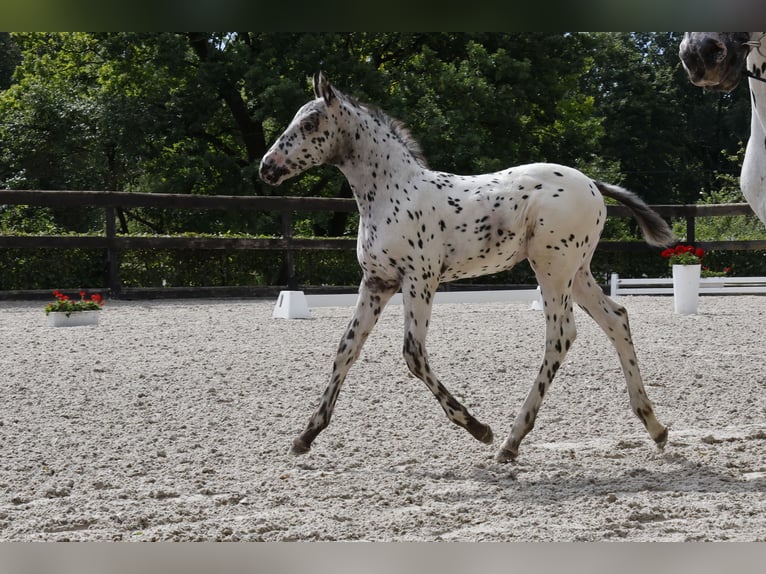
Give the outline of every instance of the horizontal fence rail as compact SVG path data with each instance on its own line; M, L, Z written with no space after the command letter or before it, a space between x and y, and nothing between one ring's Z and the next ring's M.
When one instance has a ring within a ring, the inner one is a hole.
M700 295L711 294L766 294L766 277L701 277L699 291ZM610 296L631 295L668 295L674 293L673 278L620 278L618 274L612 273L610 277Z
M26 205L50 207L95 207L105 209L105 231L103 235L48 235L44 236L0 235L0 248L16 248L105 249L108 266L107 282L112 296L119 296L121 290L117 253L122 250L141 249L246 250L270 250L283 251L286 255L288 287L296 288L293 255L294 251L315 250L336 250L355 249L356 238L297 238L293 236L292 219L295 212L357 212L356 200L340 198L269 196L207 196L176 194L92 191L0 190L0 205ZM116 208L140 208L242 210L281 213L283 237L265 238L196 237L178 236L134 236L117 234ZM766 250L766 240L695 242L695 219L699 217L742 215L755 215L747 203L730 204L653 205L652 208L665 218L683 218L686 222L686 241L708 250ZM598 245L598 250L638 253L653 249L641 241L602 241ZM609 204L606 215L613 217L632 217L630 210L626 206Z
M211 196L176 194L99 191L0 190L0 204L32 205L54 207L140 207L198 209L244 209L262 211L324 211L353 212L357 209L354 199L332 198L275 196Z

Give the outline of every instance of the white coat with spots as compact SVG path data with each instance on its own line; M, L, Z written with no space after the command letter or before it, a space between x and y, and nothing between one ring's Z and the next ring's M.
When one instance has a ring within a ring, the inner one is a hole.
M293 441L292 453L306 453L317 435L328 425L341 385L387 302L397 290L402 289L405 327L403 353L410 371L429 387L450 420L484 443L493 442L491 427L478 421L442 384L429 363L425 345L435 290L440 282L498 272L528 258L541 287L546 323L546 340L541 370L496 459L503 462L515 458L522 438L531 430L544 396L576 335L572 306L575 301L599 324L615 346L626 378L631 407L657 445L664 446L668 430L656 418L641 379L625 310L604 294L592 276L589 265L607 214L602 195L617 199L632 208L648 242L662 246L674 241L667 224L631 192L592 180L574 169L554 164L523 165L492 174L465 176L429 170L418 146L403 125L377 109L360 104L335 89L320 72L314 79L315 99L304 105L261 161L260 174L265 182L275 185L321 163L338 166L350 183L360 212L357 253L363 273L356 310L339 344L329 383L305 430Z
M748 77L752 108L750 137L748 141L742 168L740 182L744 197L762 222L766 225L766 32L686 32L679 49L679 55L692 84L711 90L729 92L735 89L743 77Z

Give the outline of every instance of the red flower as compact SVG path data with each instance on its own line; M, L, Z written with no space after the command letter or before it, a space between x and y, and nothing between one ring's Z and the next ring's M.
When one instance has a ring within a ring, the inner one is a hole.
M688 245L676 245L675 247L666 249L661 252L662 257L669 259L669 263L672 265L691 265L700 263L706 252L701 248Z
M56 289L52 292L57 300L53 303L46 304L45 310L46 314L53 312L64 312L68 316L74 312L83 311L100 310L103 306L103 297L99 294L92 294L88 299L86 291L79 291L80 296L79 300L71 300L69 296Z

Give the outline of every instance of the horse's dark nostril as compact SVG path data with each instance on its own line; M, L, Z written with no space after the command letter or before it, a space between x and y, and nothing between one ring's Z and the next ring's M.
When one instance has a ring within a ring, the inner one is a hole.
M711 66L717 65L725 59L727 52L726 46L721 42L712 38L706 38L703 43L700 49L700 54L706 65Z
M273 160L262 161L259 171L259 174L262 180L270 184L274 184L279 181L282 177L286 176L288 172L287 168L283 166L280 166Z
M273 176L273 166L274 168L273 162L269 161L262 163L259 170L261 179L268 182Z

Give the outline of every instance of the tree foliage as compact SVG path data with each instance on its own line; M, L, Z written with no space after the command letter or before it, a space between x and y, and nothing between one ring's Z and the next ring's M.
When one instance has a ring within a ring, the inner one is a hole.
M81 189L228 195L262 194L351 197L349 188L337 170L320 167L275 189L264 185L257 177L258 164L266 149L310 95L309 76L322 68L340 89L362 101L373 103L407 123L422 145L433 168L460 173L481 173L531 161L552 161L576 166L590 175L630 187L651 203L685 203L715 197L722 178L738 174L737 151L748 134L749 103L746 89L723 95L705 93L688 82L677 59L678 33L26 33L0 34L0 188ZM146 209L120 212L121 232L280 233L280 223L270 214L188 213ZM0 206L1 232L85 232L99 230L102 223L96 212ZM347 214L300 214L297 227L306 234L353 235L355 220ZM636 233L630 223L610 220L606 233L617 238Z

